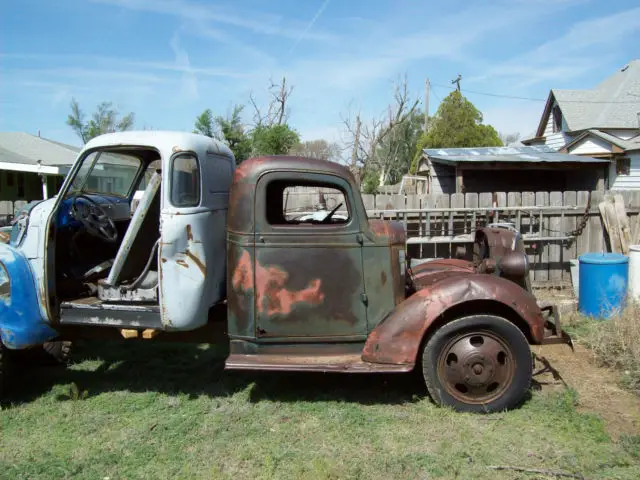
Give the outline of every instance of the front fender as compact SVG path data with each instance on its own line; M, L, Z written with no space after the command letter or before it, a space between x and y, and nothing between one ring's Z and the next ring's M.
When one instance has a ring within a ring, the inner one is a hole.
M376 363L407 364L415 364L422 340L431 326L453 308L458 311L463 310L466 302L489 301L502 310L506 307L527 325L530 336L534 343L540 343L544 336L544 318L534 296L509 280L484 274L469 274L467 275L453 275L445 278L418 291L395 308L369 335L363 351L363 360Z
M40 312L36 287L36 283L27 258L8 244L0 244L0 296L0 339L7 348L14 349L20 349L41 344L56 337L58 333L48 325Z

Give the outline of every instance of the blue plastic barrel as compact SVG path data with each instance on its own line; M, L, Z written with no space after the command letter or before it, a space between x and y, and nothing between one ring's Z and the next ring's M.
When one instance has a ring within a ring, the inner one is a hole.
M616 253L587 253L579 257L579 310L582 314L592 317L607 319L624 307L626 299L628 280L628 256Z

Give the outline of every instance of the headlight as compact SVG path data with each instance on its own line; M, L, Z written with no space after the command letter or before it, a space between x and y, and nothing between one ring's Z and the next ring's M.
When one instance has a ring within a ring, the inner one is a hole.
M0 263L0 301L7 303L10 301L10 279L8 273L6 269L2 263Z
M498 268L503 275L510 277L523 277L529 274L529 263L528 256L524 253L516 251L512 251L501 257L498 263Z

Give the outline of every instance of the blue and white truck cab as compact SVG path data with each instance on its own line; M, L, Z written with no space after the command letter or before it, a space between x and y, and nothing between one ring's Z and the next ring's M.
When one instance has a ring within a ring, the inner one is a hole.
M207 322L207 309L225 296L225 230L229 191L235 167L234 154L223 144L210 138L189 133L165 132L122 132L99 136L86 144L58 194L53 198L34 204L15 220L8 245L0 242L0 336L5 349L22 349L41 344L57 337L62 327L73 325L119 325L136 328L191 330ZM142 191L137 207L132 208L135 193Z

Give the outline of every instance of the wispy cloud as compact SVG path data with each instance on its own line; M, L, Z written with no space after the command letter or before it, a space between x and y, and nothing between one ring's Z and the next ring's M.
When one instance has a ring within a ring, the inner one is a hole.
M249 30L254 33L295 39L299 38L305 26L292 19L284 19L279 15L258 14L252 11L235 12L224 10L221 6L192 2L184 0L90 0L95 3L108 4L134 10L151 12L169 15L185 19L220 23ZM323 32L315 32L307 35L307 38L317 40L327 40L332 39L333 35Z
M584 20L573 25L563 34L513 58L488 67L480 74L466 80L472 83L494 79L508 79L513 88L522 89L533 85L577 78L594 69L601 67L603 59L615 52L615 47L629 41L631 36L640 32L640 6L605 16Z
M185 49L180 46L179 35L176 31L170 42L170 46L175 56L175 65L183 72L182 79L181 93L188 100L198 99L198 81L195 72L192 70L188 54Z
M324 0L322 4L312 19L304 30L296 40L290 49L288 55L292 53L300 42L306 37L308 33L315 24L324 11L327 7L330 1L331 0Z

